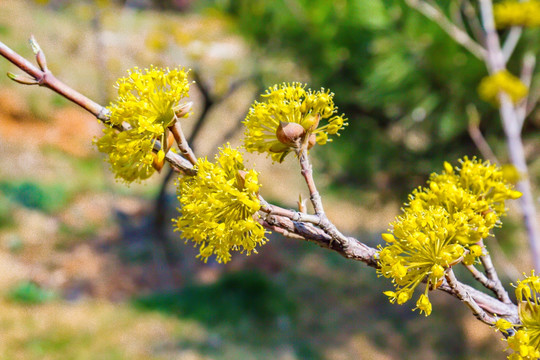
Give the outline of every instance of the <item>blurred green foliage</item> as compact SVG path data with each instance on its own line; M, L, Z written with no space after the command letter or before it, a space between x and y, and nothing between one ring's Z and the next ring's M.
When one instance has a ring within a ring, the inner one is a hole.
M482 126L487 135L501 138L501 130L495 109L479 100L476 90L480 79L486 75L484 64L458 45L435 24L404 4L403 0L263 0L206 0L206 6L212 6L232 16L240 31L271 55L280 54L294 58L308 69L312 77L310 88L327 87L336 93L335 101L349 118L349 128L343 131L342 138L316 153L324 160L324 168L339 184L368 185L379 182L381 173L386 182L378 185L393 191L407 189L422 182L421 176L441 168L444 160L453 161L466 154L472 155L477 152L467 134L468 121L465 111L466 105L473 102L484 116ZM463 14L453 2L437 1L452 19ZM523 53L523 47L539 47L537 32L525 37L516 52ZM509 64L516 74L517 63ZM283 78L276 81L294 81L297 79Z
M8 298L12 301L20 303L29 304L41 304L52 300L57 298L57 294L50 290L45 289L41 287L35 283L30 281L23 281L15 286L9 291Z
M0 194L0 228L2 227L9 226L12 222L12 209L13 207L9 200L6 196L1 193Z
M217 326L227 324L236 324L238 330L243 329L249 331L255 330L248 324L254 324L265 332L276 331L284 319L290 319L294 315L295 309L294 303L286 297L285 290L279 287L263 274L256 271L240 271L223 275L217 282L210 284L195 284L184 287L182 290L170 292L153 294L135 299L135 305L142 309L156 310L186 318L192 318L211 326Z
M25 180L16 182L8 181L0 181L0 192L3 192L5 196L15 203L18 203L30 209L35 209L47 212L53 212L62 208L68 201L69 195L65 187L59 184L53 185L46 185L30 181Z

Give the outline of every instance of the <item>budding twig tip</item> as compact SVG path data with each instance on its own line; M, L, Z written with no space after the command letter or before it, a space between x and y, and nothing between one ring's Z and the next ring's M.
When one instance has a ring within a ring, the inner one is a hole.
M39 83L35 80L31 78L27 77L23 75L17 75L13 73L9 72L7 72L7 76L12 80L18 83L25 85L35 85Z
M32 50L36 56L41 50L41 49L34 36L35 35L31 35L29 39L29 42L31 46Z

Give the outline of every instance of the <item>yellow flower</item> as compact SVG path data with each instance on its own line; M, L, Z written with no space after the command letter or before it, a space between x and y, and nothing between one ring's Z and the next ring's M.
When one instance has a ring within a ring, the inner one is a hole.
M305 84L295 83L275 85L269 88L263 96L267 99L263 102L254 102L244 122L246 127L244 140L246 149L251 152L269 153L274 161L282 162L287 154L299 146L301 141L308 140L311 147L316 143L321 145L333 140L328 138L328 135L338 134L342 127L347 125L346 120L342 115L336 115L337 109L333 100L334 94L328 90L323 89L319 91L305 90ZM326 120L327 124L319 126L321 120Z
M505 92L510 98L513 103L517 103L528 94L528 88L521 80L506 70L502 70L492 75L483 78L478 87L478 91L480 98L497 106L499 105L498 96L499 92Z
M484 252L484 248L476 243L490 235L490 230L500 223L500 217L505 214L505 200L519 197L521 193L513 190L513 186L506 181L501 169L489 163L465 157L460 162L462 167L454 167L445 162L443 174L431 174L427 187L415 189L409 197L409 201L403 209L403 214L392 223L392 233L382 234L387 245L379 247L379 274L392 280L396 291L385 292L391 301L401 304L410 299L414 290L422 281L427 280L426 292L418 300L416 308L428 315L431 311L427 290L437 289L447 269L458 263L473 264Z
M430 315L432 311L432 305L428 298L426 294L422 294L419 298L416 304L416 308L420 310L420 313L424 312L426 317Z
M540 26L540 1L536 0L532 0L520 2L513 0L496 3L494 6L494 16L497 27L500 29L513 26L520 26L531 27Z
M168 127L174 123L175 113L181 99L188 96L189 86L187 79L187 72L180 68L174 69L160 69L153 67L149 69L141 70L136 67L128 72L128 76L117 80L118 98L108 108L110 112L110 124L104 130L104 135L95 141L99 151L108 154L108 161L117 178L127 182L146 179L154 173L152 163L154 156L152 151L156 140L160 140L164 149L168 148L167 143ZM125 131L119 132L117 128L125 128Z
M540 358L540 302L539 298L540 292L540 277L534 274L534 269L530 276L526 276L524 280L518 280L515 286L515 293L518 300L518 313L521 325L511 325L518 330L507 338L508 346L514 352L507 358L511 360L531 360ZM508 324L504 324L507 329Z
M258 197L259 184L257 171L252 170L246 171L244 167L241 153L228 145L220 149L219 154L215 157L216 163L212 163L205 159L199 159L196 165L197 174L191 178L187 176L179 179L177 193L182 207L178 210L182 213L176 221L176 231L181 231L184 238L192 240L199 248L200 252L198 256L205 260L212 255L216 255L217 261L223 263L230 261L231 257L230 251L238 251L250 253L256 251L255 247L266 243L265 230L258 221L260 205Z
M504 319L500 318L501 319L498 319L494 325L498 331L499 331L505 334L508 334L508 330L513 328L514 325L508 321Z
M388 242L386 247L380 247L379 258L381 267L378 271L380 275L391 279L397 291L386 293L392 303L396 301L401 304L410 298L414 290L423 280L427 279L427 289L437 288L444 277L445 270L455 263L459 261L465 252L465 248L461 245L455 243L456 234L467 226L465 219L460 217L452 219L442 206L427 208L419 212L407 211L392 224L394 237L392 242ZM427 304L429 300L426 292L417 303L417 308L429 315ZM403 293L407 294L406 300L401 297ZM388 239L391 234L385 234Z

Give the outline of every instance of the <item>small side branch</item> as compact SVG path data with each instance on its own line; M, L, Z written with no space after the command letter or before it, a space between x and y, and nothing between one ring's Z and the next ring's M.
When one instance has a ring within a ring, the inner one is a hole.
M485 270L487 277L490 281L489 286L485 286L491 290L495 293L498 299L505 303L512 303L507 291L504 288L495 269L490 255L486 254L479 257Z
M539 95L534 93L531 89L531 85L534 72L536 65L536 58L535 54L531 53L526 53L523 59L522 69L521 73L520 78L522 82L529 90L529 96L518 105L517 112L518 122L520 131L522 130L524 122L528 114L528 110L529 106L533 107L538 99L534 97Z
M480 307L469 293L457 279L454 274L452 269L450 268L446 273L445 277L449 285L454 291L455 295L470 308L473 314L476 318L484 323L489 325L493 325L496 321L496 320L493 316L489 315Z
M336 227L327 217L324 210L321 198L314 181L313 176L312 166L309 160L307 148L307 142L302 145L297 154L299 159L301 169L301 173L305 180L310 194L310 199L313 205L316 214L320 220L317 225L327 233L335 240L342 244L346 244L348 238L339 231Z
M520 27L512 27L509 32L507 36L503 45L502 50L504 58L504 61L506 64L512 55L518 43L522 33L522 28Z
M109 119L109 113L107 109L74 90L56 78L47 68L45 56L43 52L33 37L30 41L40 68L35 66L27 60L9 48L4 43L0 42L0 55L5 58L27 74L35 81L35 85L43 86L52 90L78 105L91 113L100 120L107 122Z
M301 212L296 211L282 208L278 206L269 204L260 194L259 196L259 200L261 203L261 211L262 211L270 215L275 215L282 216L288 218L293 221L300 222L305 222L317 225L320 223L320 218L316 215L312 215Z
M197 163L197 159L194 153L188 143L182 130L180 122L175 120L174 124L169 128L172 133L177 144L184 157L188 159L191 164L194 165Z
M421 0L405 0L410 7L415 9L436 23L451 37L458 43L467 49L476 57L483 61L486 55L486 50L469 36L466 31L462 30L453 23L443 14L441 10Z
M500 163L486 140L481 132L479 127L480 121L480 116L476 108L472 103L466 108L469 120L468 125L468 131L471 138L478 149L482 155L483 158L488 160L495 164Z
M472 265L464 265L471 273L476 280L480 282L483 286L492 291L496 294L497 298L505 303L511 303L510 299L507 292L502 288L500 288L496 281L489 279L485 274L481 272Z

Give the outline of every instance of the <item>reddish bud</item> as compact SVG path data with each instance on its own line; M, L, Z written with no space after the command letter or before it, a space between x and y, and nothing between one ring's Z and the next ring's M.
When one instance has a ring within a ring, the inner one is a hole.
M305 130L300 124L296 123L281 122L276 131L276 136L280 142L286 145L295 145L301 137L305 134Z

